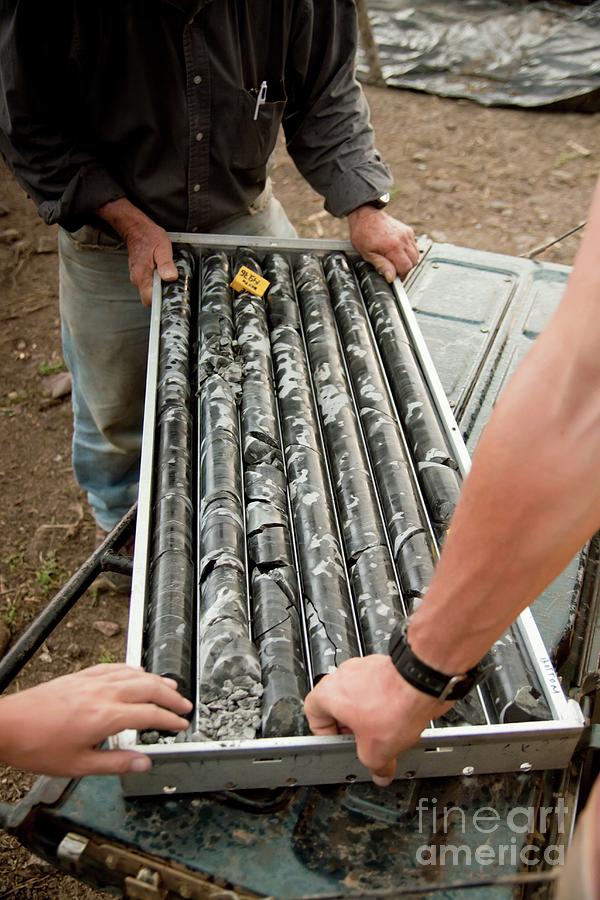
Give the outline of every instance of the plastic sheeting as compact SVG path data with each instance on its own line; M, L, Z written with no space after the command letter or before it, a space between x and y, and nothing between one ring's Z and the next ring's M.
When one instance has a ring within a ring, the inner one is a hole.
M485 105L506 105L532 108L554 106L591 111L600 110L600 1L583 6L560 2L526 2L515 0L433 0L418 2L403 0L369 0L369 11L386 84L390 86L415 89L443 96L469 98ZM368 74L365 61L360 59L359 76Z

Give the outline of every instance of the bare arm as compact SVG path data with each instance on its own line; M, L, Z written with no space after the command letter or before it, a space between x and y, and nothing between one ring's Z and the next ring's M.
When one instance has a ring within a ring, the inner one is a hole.
M514 619L561 570L600 523L600 250L600 182L596 189L589 222L567 290L557 312L507 387L479 443L432 586L410 625L407 638L414 652L425 662L450 675L474 665ZM335 733L342 724L356 733L359 758L385 782L392 779L397 754L415 742L428 720L448 708L407 685L386 656L375 656L350 662L323 680L305 701L311 728L320 733ZM372 696L380 698L374 706Z

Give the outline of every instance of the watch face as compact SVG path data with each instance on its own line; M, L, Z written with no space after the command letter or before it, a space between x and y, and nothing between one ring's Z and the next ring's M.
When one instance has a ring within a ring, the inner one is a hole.
M390 201L390 196L389 192L383 194L379 197L369 203L369 204L378 209L382 209L386 207Z

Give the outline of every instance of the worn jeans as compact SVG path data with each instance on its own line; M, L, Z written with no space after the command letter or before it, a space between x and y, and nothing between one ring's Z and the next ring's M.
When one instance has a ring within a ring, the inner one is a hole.
M64 359L73 376L73 466L76 480L85 491L97 524L105 530L111 530L137 498L150 311L141 304L137 289L129 281L127 253L125 247L93 228L87 226L72 234L59 230L59 288ZM248 213L223 223L214 233L282 237L295 237L296 233L280 203L272 195L270 184Z

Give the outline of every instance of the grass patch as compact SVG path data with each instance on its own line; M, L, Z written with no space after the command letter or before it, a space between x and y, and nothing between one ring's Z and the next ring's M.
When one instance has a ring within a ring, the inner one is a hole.
M25 565L25 557L23 552L15 552L4 558L3 562L11 573L19 572Z
M38 374L45 376L56 374L65 370L64 360L60 358L56 360L46 361L41 362L38 366Z
M37 583L43 594L46 596L57 583L60 577L61 572L59 564L56 558L54 551L49 551L42 559L41 564L35 575Z
M17 616L17 605L10 601L7 601L4 611L2 613L2 618L5 624L10 627L14 624Z

